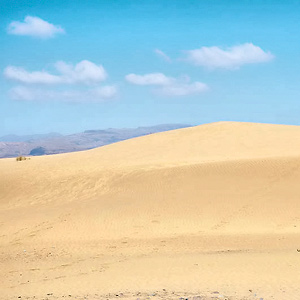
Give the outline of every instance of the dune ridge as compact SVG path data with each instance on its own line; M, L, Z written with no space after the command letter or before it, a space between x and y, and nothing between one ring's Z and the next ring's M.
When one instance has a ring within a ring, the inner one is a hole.
M34 295L40 299L50 291L58 299L69 292L79 297L86 295L92 299L104 298L107 293L128 292L127 298L137 299L136 292L143 292L145 298L151 291L167 289L170 293L158 292L156 298L177 299L181 295L202 293L209 300L215 290L229 299L296 299L300 292L299 282L300 242L300 126L228 122L219 122L140 137L95 149L81 152L38 157L17 163L14 159L0 159L1 267L4 271L0 278L4 299L13 299L21 294L31 299ZM177 291L178 297L171 292Z

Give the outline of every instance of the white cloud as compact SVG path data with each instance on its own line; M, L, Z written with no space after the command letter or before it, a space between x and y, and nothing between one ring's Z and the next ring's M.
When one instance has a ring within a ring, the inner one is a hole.
M155 49L154 51L157 55L163 59L168 62L171 62L171 58L161 50L159 49Z
M99 86L99 84L107 78L107 74L102 65L98 65L86 60L84 60L74 65L61 61L54 64L55 74L50 73L44 70L31 72L19 67L11 66L6 67L4 71L4 76L8 79L21 83L22 85L13 87L9 94L12 99L16 100L39 101L47 100L75 102L95 102L113 98L117 95L117 90L116 86L112 85ZM47 86L52 86L51 89L44 88Z
M201 82L195 82L191 83L178 83L173 85L169 85L165 86L160 89L157 90L158 93L165 96L170 96L170 97L174 96L178 97L182 96L195 95L202 93L208 90L208 86L205 84Z
M97 65L87 60L83 60L74 66L66 63L62 61L56 63L55 68L58 74L51 74L45 71L37 71L29 72L22 68L13 66L9 66L5 68L4 72L4 76L8 79L17 81L22 83L29 84L88 84L99 83L107 78L107 74L105 70L102 65Z
M162 85L171 84L173 80L173 78L165 76L164 74L160 73L151 73L143 75L139 75L135 74L132 73L125 76L125 79L130 83L138 85Z
M96 88L95 88L90 91L91 95L92 98L103 99L110 99L116 96L117 94L117 89L116 87L111 85L106 85L108 86L104 86Z
M83 60L74 66L66 63L62 61L56 63L55 66L56 68L61 74L62 81L68 83L81 83L88 84L100 82L107 78L107 74L105 70L102 65L97 65L87 60Z
M190 82L190 78L187 76L183 76L179 78L168 77L162 73L151 73L143 75L130 74L124 77L128 82L137 85L145 85L154 86L158 87L152 91L158 95L170 97L178 97L183 96L194 95L202 93L208 90L208 86L201 82Z
M215 46L213 47L203 47L199 49L192 50L186 51L186 60L197 66L202 66L206 67L210 69L222 68L227 69L237 69L243 65L248 64L268 62L274 58L274 55L269 52L266 52L259 47L254 45L251 43L247 43L240 45L236 46L223 50L220 48Z
M42 84L57 84L61 82L61 78L58 76L50 74L44 71L39 71L29 72L22 68L13 66L9 66L5 68L4 72L4 76L9 79L18 81L24 83L29 84L33 84L37 83Z
M52 24L37 17L30 16L26 16L23 22L18 21L14 21L9 24L7 31L10 34L26 36L31 36L41 38L49 38L53 37L57 34L65 33L64 29L57 25Z
M17 86L13 88L9 91L10 98L14 100L33 101L53 101L76 102L100 102L114 98L118 92L116 87L107 85L95 88L91 88L86 90L64 90L60 91L45 89L38 88L25 86Z

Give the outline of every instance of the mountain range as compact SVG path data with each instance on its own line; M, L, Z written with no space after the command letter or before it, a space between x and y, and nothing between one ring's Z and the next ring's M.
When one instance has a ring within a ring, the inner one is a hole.
M110 128L103 130L87 130L83 132L69 135L64 135L57 133L42 134L18 136L19 135L7 135L0 138L0 158L15 157L21 155L45 155L62 153L86 150L98 147L128 139L150 134L182 128L191 127L191 125L183 124L163 124L154 126L133 128L124 128L120 129Z

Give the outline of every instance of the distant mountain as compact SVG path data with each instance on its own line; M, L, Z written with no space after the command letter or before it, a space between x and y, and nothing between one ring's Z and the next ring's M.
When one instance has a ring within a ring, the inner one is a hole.
M21 155L45 155L62 153L86 150L132 138L159 132L167 131L187 127L191 127L191 125L181 124L164 124L148 127L129 128L119 129L111 128L103 130L88 130L81 133L66 135L62 135L58 133L41 134L21 136L13 135L7 135L0 138L0 158L11 157L15 157Z
M8 135L0 137L0 142L27 142L35 140L46 139L56 137L61 137L62 135L58 133L47 133L49 134L44 134L26 135L22 136L14 135Z

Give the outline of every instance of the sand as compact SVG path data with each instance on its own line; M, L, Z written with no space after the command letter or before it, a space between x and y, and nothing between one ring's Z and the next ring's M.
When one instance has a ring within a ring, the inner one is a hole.
M300 299L300 251L300 204L300 127L296 126L227 122L220 122L145 136L87 151L49 156L33 157L29 160L18 162L14 159L0 159L0 299L129 299L257 299Z

